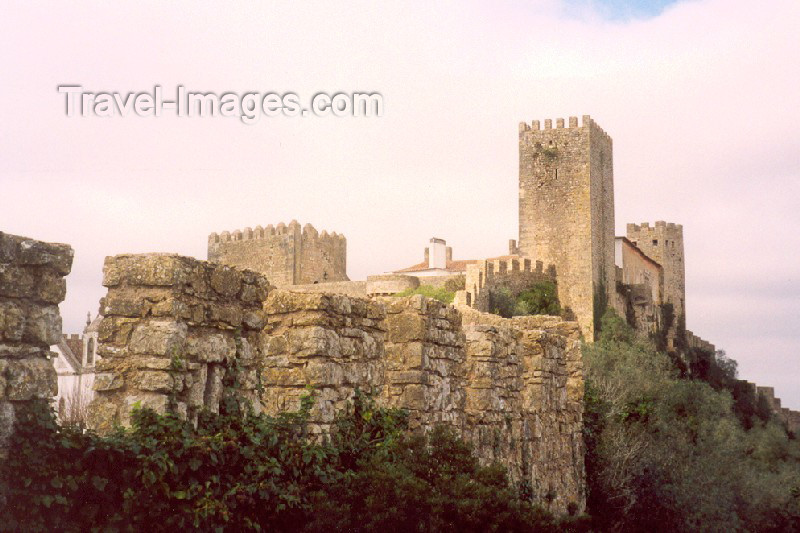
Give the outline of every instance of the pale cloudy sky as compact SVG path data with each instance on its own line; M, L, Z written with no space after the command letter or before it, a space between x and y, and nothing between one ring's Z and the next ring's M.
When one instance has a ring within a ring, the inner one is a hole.
M589 114L614 138L617 233L624 234L625 222L665 220L685 225L688 327L738 359L742 377L774 387L786 405L800 410L800 140L796 132L800 119L800 2L788 1L688 0L678 2L545 0L539 2L253 3L94 3L4 2L0 10L0 231L71 244L77 253L62 311L66 332L80 332L87 309L97 312L103 257L124 252L177 252L205 259L207 233L296 220L347 235L349 274L352 280L415 263L431 235L448 239L458 259L501 255L517 232L517 130L519 121ZM265 118L250 127L233 118L68 118L57 85L79 84L89 91L146 91L158 83L169 94L180 84L197 91L293 91L306 98L320 91L378 91L385 99L383 118Z

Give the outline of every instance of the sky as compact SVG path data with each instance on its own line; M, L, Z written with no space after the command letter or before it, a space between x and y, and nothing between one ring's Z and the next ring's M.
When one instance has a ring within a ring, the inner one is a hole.
M639 1L543 0L538 2L248 3L173 2L87 3L4 2L0 10L0 62L3 90L0 105L0 231L74 246L75 259L62 312L65 332L80 332L88 311L98 312L104 256L124 253L173 252L205 259L208 233L292 221L347 235L349 278L357 279L420 262L426 242L434 236L446 239L458 260L505 254L509 238L517 238L518 122L589 114L613 138L617 235L624 235L626 223L662 220L684 224L688 328L737 359L741 378L774 387L784 406L800 410L800 137L795 133L800 120L800 4L796 0L753 2L730 0ZM319 92L379 92L384 100L383 117L264 117L250 126L235 117L68 117L61 85L81 85L86 91L151 92L156 84L171 96L180 84L192 92L294 92L304 101Z

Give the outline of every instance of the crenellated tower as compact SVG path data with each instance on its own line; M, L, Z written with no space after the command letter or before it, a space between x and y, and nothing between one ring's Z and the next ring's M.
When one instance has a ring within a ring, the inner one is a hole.
M587 340L593 339L596 314L604 308L615 288L614 247L614 209L612 139L589 116L584 115L580 127L577 117L570 117L566 127L564 119L557 119L554 127L551 119L545 120L543 130L539 121L519 124L519 254L555 266L561 305L571 310Z
M326 231L318 232L310 223L301 228L297 221L293 220L288 225L281 223L276 226L248 228L231 232L213 233L208 238L208 260L256 271L265 274L270 282L278 286L319 283L350 280L346 274L346 240L344 236L333 232L329 235Z
M664 302L672 304L676 320L681 317L685 318L685 272L683 230L682 225L657 221L653 227L649 223L635 224L627 224L627 238L644 253L662 266L664 278Z

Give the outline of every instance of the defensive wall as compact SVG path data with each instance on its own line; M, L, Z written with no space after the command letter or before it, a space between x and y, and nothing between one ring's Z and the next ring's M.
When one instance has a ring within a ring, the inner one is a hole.
M271 282L279 286L345 281L349 279L346 274L346 238L334 232L330 234L326 231L318 232L310 223L302 227L294 219L288 225L281 223L276 226L248 228L231 232L213 233L208 237L208 260L258 272L268 276Z
M357 387L372 391L382 404L408 409L412 428L427 430L435 424L449 424L474 445L481 461L503 460L515 482L528 481L536 497L556 512L565 512L570 504L582 511L585 505L582 428L583 384L578 326L551 316L504 319L465 308L458 309L418 295L407 298L366 298L275 289L258 273L173 255L119 255L106 259L103 282L109 291L102 304L104 318L100 326L96 398L90 408L92 426L104 432L116 424L127 424L131 407L136 403L161 411L172 409L193 420L201 408L216 410L224 394L232 394L251 402L256 410L271 413L297 408L309 385L315 390L309 430L322 433L329 429L336 410L343 407Z
M19 408L34 399L50 399L57 394L57 375L51 360L50 346L58 343L61 338L61 319L57 305L64 300L66 292L65 276L72 270L73 248L63 244L50 244L0 232L0 461L6 457L8 440Z

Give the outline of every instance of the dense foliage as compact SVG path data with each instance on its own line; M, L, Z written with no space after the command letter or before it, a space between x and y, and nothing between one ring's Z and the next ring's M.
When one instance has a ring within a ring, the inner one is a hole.
M544 281L535 284L515 296L508 288L501 288L493 290L490 294L490 307L493 313L508 318L513 316L534 315L560 315L561 309L557 294L557 288L554 282Z
M9 494L7 509L0 509L0 529L15 531L160 531L182 529L202 530L339 531L537 531L554 529L553 521L510 487L502 466L480 467L467 445L446 429L438 428L427 435L408 433L405 412L378 408L368 399L358 393L351 407L337 417L330 439L305 434L310 400L305 400L301 410L274 418L242 412L236 402L228 402L222 415L204 414L197 428L173 415L160 415L145 409L135 411L133 428L103 438L75 427L59 427L47 405L23 411L1 475L7 482Z
M800 531L800 444L786 433L785 428L742 399L735 401L731 391L735 377L735 363L722 354L688 354L688 368L700 366L683 378L671 358L635 336L626 322L610 311L603 317L600 339L584 348L586 375L586 411L587 471L589 486L588 504L594 527L600 530L640 531ZM749 404L752 413L741 412Z

